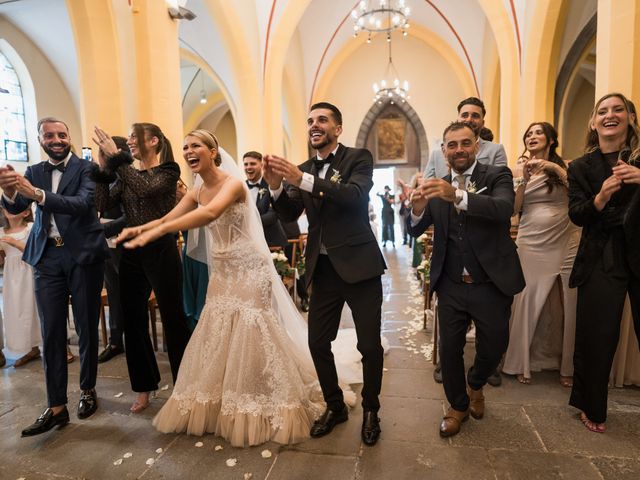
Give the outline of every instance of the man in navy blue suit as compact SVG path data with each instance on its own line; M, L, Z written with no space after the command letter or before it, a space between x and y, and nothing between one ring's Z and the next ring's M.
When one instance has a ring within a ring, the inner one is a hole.
M66 322L70 295L76 328L79 338L81 395L77 410L78 419L86 419L97 410L97 397L95 389L97 371L99 310L105 260L109 254L102 227L98 220L94 203L94 183L90 179L91 163L80 159L72 153L68 127L63 121L49 117L38 121L39 143L49 158L45 161L29 166L23 177L10 167L0 168L0 186L3 190L2 204L10 212L20 212L36 201L36 215L34 225L26 244L23 260L34 268L36 298L39 310L43 336L43 352L48 402L48 407L33 424L21 431L23 437L41 434L58 425L62 427L70 421L67 406Z

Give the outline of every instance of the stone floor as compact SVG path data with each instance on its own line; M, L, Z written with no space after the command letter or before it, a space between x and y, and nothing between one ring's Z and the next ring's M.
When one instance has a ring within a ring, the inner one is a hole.
M0 479L136 479L212 478L223 479L435 479L616 479L640 479L640 390L632 388L610 391L608 431L603 435L588 432L577 419L575 410L567 405L569 391L558 384L557 372L535 374L532 386L523 386L507 376L500 388L486 387L487 413L483 421L468 420L459 436L444 440L438 436L438 424L445 409L442 387L432 380L427 333L419 328L419 302L408 266L410 251L404 247L385 250L390 269L385 278L384 329L391 346L385 362L385 375L381 401L382 437L375 447L364 447L359 438L361 408L354 409L348 422L338 426L330 436L285 447L273 443L249 449L235 449L214 435L202 438L157 433L149 423L171 391L161 390L149 409L137 416L128 412L132 399L123 356L99 367L98 388L101 409L89 420L79 422L72 411L72 421L65 429L26 439L20 438L20 430L33 421L42 410L45 397L42 368L38 363L16 370L10 366L0 369ZM70 405L75 408L78 397L78 361L70 365ZM166 354L157 354L165 383L170 379ZM226 466L228 458L237 460L236 466ZM467 355L473 354L469 344Z

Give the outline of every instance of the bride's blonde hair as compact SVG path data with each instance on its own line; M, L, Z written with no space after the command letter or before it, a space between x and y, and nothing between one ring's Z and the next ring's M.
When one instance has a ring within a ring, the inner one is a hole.
M196 137L202 141L209 149L216 149L216 157L214 158L214 162L216 166L220 166L222 161L219 150L219 144L217 139L215 135L211 131L204 129L197 129L190 132L185 136L192 136Z

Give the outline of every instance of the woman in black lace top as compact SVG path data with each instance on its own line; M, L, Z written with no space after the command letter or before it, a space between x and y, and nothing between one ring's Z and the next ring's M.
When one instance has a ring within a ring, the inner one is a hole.
M181 267L178 249L173 235L165 235L141 249L123 251L120 267L120 279L121 299L124 312L124 333L127 362L132 388L138 395L131 408L131 412L138 413L149 405L149 392L157 390L160 376L148 328L147 304L152 289L155 294L161 316L174 383L183 353L190 336L190 332L183 309ZM128 227L134 227L162 217L175 206L176 185L180 176L180 168L174 160L170 143L158 126L148 123L135 123L127 142L131 155L118 150L110 136L96 127L96 141L108 160L96 175L96 204L101 213L120 201L125 211ZM119 180L117 186L109 190L109 183L117 176ZM133 158L140 161L140 170L132 167Z

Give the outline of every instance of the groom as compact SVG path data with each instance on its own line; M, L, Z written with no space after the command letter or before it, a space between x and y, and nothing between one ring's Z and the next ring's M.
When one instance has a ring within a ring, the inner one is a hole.
M345 301L352 310L358 341L357 347L362 355L363 375L362 401L364 416L361 434L364 444L373 445L377 442L380 432L378 413L383 367L383 350L380 339L382 294L381 277L386 266L369 223L368 211L369 193L372 186L373 160L369 150L345 147L337 142L342 130L342 116L338 108L328 103L323 102L312 105L307 121L310 145L316 150L316 156L297 166L278 156L266 156L263 175L270 187L274 208L284 222L294 221L305 209L309 222L309 233L306 251L306 282L313 285L308 321L309 329L309 346L327 406L326 410L313 425L309 434L313 437L320 437L330 433L335 425L347 420L348 413L338 381L331 344L337 335L342 311ZM288 184L285 189L282 184L283 178Z
M68 127L63 121L50 117L38 121L39 143L48 156L48 160L29 166L23 176L6 167L0 169L0 186L4 191L1 204L10 212L20 212L36 202L35 221L25 248L23 260L34 268L35 292L42 327L44 365L48 402L48 407L33 424L21 431L23 437L41 434L57 426L62 427L70 421L67 406L67 382L68 378L66 354L68 305L70 296L80 348L80 384L81 392L77 413L78 419L87 419L98 409L96 386L98 355L98 333L100 298L104 275L104 260L110 256L102 227L99 222L94 204L94 182L90 179L91 163L80 159L72 153Z

